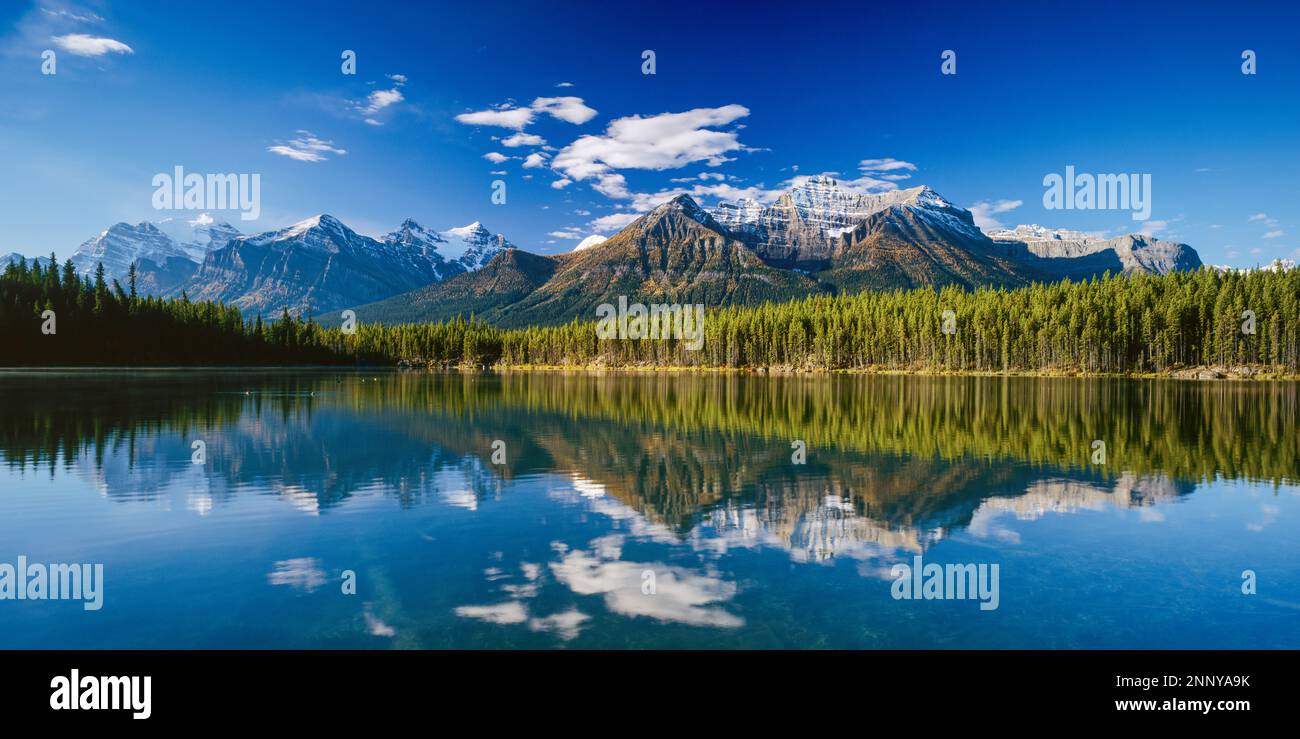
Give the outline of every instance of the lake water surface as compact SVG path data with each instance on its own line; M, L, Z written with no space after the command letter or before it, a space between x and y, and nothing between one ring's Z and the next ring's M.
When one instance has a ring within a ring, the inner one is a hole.
M1005 378L757 377L719 375L432 374L389 371L0 371L0 562L103 563L103 608L87 612L79 601L0 600L0 647L499 648L665 648L1300 647L1300 388L1297 384ZM897 597L895 564L998 565L997 599Z

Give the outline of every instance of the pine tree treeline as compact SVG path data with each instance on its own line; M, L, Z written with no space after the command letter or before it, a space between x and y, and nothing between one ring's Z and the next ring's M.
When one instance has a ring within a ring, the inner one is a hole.
M69 260L59 270L53 254L48 260L36 260L30 266L22 259L7 266L0 279L0 365L239 365L297 363L322 363L344 361L341 355L320 345L323 334L309 322L283 315L279 321L264 323L260 317L246 322L237 308L210 302L192 302L185 298L173 300L138 296L132 266L127 287L105 281L103 266L99 265L94 276L80 277ZM44 333L46 311L53 311L53 333Z
M1300 371L1300 269L1223 273L1209 269L1165 275L1109 275L1083 282L1059 282L1014 289L945 287L827 296L747 307L705 308L705 346L693 352L677 339L647 340L597 339L595 320L559 326L501 329L467 317L436 323L395 325L361 324L353 335L284 314L276 321L245 320L236 307L136 296L134 286L106 285L101 270L95 278L79 278L69 262L60 271L18 262L0 275L0 329L5 339L0 359L4 364L186 364L341 363L544 366L642 366L720 368L774 367L807 370L897 369L947 371L1079 371L1099 373L1155 373L1199 365L1264 365L1292 375ZM56 311L57 335L41 334L41 313ZM943 333L944 311L955 313L955 333ZM1254 333L1242 332L1245 310L1254 313Z
M954 287L811 297L793 302L713 309L706 307L704 347L691 352L678 340L598 340L594 321L554 327L499 329L472 320L458 319L442 323L360 327L346 346L363 357L445 364L668 366L717 368L774 367L813 370L894 369L972 371L1073 370L1102 373L1149 373L1200 365L1266 365L1291 374L1300 369L1300 269L1223 274L1209 269L1165 275L1107 276L1084 282L1060 282L1015 289L985 288L969 291ZM955 313L955 333L943 333L943 312ZM1242 332L1246 310L1255 313L1255 334Z

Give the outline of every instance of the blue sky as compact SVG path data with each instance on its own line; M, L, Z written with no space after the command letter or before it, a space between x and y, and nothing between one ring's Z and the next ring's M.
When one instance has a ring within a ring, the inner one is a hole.
M247 232L269 230L317 213L331 213L361 232L378 236L408 217L440 230L478 220L526 249L545 253L569 250L585 235L611 231L666 195L688 187L708 206L720 196L747 194L770 198L794 177L831 172L863 189L929 184L949 200L1008 226L1023 223L1116 234L1146 230L1193 245L1207 262L1244 266L1295 256L1300 243L1300 141L1300 11L1291 3L1087 3L829 3L812 8L793 3L379 2L8 2L0 12L0 252L66 255L112 222L198 217L152 209L153 176L182 165L187 172L260 174L261 217L244 223L235 211L211 213ZM1152 174L1152 216L1143 224L1122 211L1044 210L1043 177L1068 165L1082 172ZM941 52L957 53L957 75L940 75ZM1258 74L1241 74L1244 49L1257 52ZM344 49L357 52L357 75L341 74ZM44 49L57 53L57 74L40 74ZM655 51L656 75L642 75L642 51ZM506 203L491 202L495 180L506 182Z

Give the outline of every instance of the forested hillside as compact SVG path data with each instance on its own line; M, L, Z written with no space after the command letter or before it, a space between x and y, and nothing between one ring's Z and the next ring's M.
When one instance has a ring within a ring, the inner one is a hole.
M347 358L321 345L327 334L309 323L283 314L278 321L264 323L260 317L246 322L237 308L216 303L142 297L136 292L134 265L125 285L106 282L101 264L94 277L80 278L70 260L59 271L52 256L46 267L21 261L9 265L0 277L0 364L25 366L100 365L234 365L338 362Z
M597 339L595 319L553 327L502 329L465 316L442 322L390 326L362 323L354 334L282 314L278 321L244 320L237 309L214 303L138 297L132 287L79 278L68 264L61 271L15 264L0 277L0 362L11 365L120 364L412 363L419 365L646 366L716 368L779 368L803 370L1076 371L1099 373L1157 373L1198 365L1265 365L1290 375L1300 371L1300 270L1256 271L1246 274L1202 270L1161 275L1109 276L1084 282L1058 282L1013 289L948 287L827 296L747 307L705 308L705 343L695 352L676 339L646 340ZM46 310L54 311L56 333L44 334ZM951 311L951 333L945 332L945 312Z
M469 320L399 326L362 326L347 346L362 356L443 364L582 365L646 365L700 367L777 367L801 369L897 369L995 371L1071 370L1118 373L1163 372L1180 367L1213 364L1263 364L1294 372L1300 368L1300 270L1223 274L1210 270L1162 275L1110 276L1085 282L1062 282L1011 289L928 288L833 297L817 296L792 302L714 309L705 305L705 346L692 352L676 340L597 340L594 321L547 328L500 329ZM944 311L954 313L953 334L943 333ZM1254 312L1254 333L1243 333L1246 310Z

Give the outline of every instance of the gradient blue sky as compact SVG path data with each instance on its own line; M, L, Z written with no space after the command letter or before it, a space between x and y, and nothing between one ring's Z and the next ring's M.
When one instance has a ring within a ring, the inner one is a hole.
M151 177L181 164L190 172L260 173L263 216L250 224L233 212L212 214L250 232L269 230L319 212L331 213L361 232L378 236L408 217L440 230L478 220L524 248L541 252L565 251L617 214L632 214L703 171L724 175L727 191L773 192L794 176L830 172L856 181L863 159L897 159L916 167L867 173L911 176L883 186L927 184L958 205L1022 203L988 216L1007 225L1028 223L1117 234L1143 230L1192 244L1207 262L1245 266L1295 255L1299 246L1300 12L1293 3L825 3L812 8L795 3L430 2L220 2L5 0L0 9L0 252L66 255L111 223L196 215L153 211ZM1084 172L1151 173L1153 213L1145 225L1118 211L1047 211L1042 207L1043 177L1070 164ZM538 112L523 132L544 138L552 149L502 146L509 128L463 124L456 115L561 96L578 97L597 114L579 125ZM554 158L583 135L591 162L625 178L627 197L602 195L593 176L556 189L563 172L484 160L489 151L520 157L539 150ZM605 130L616 119L702 109L732 111L704 134L680 132L682 143L628 141ZM80 56L50 40L70 33L111 39L132 51ZM333 143L322 161L301 161L270 151L304 135ZM403 99L376 112L362 112L370 93L395 88ZM58 75L41 75L41 50L58 52ZM942 50L957 51L957 75L940 75ZM1258 52L1258 75L1240 73L1243 49ZM343 49L358 53L357 76L340 74ZM657 52L657 75L641 74L643 49ZM507 182L507 204L491 204L491 182Z

